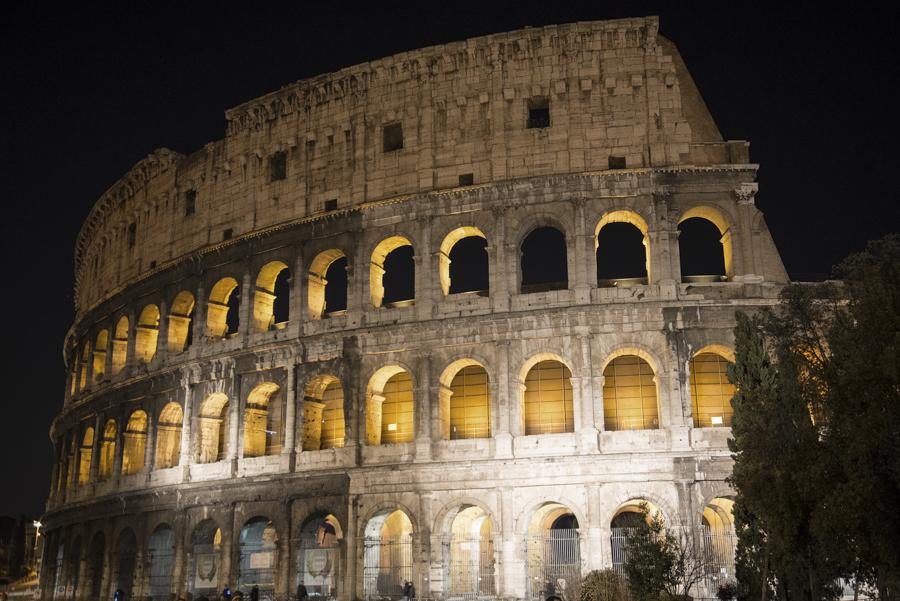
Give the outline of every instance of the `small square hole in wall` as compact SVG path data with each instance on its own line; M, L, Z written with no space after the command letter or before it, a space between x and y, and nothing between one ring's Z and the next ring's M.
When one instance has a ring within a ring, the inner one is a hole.
M324 211L332 211L337 210L338 206L337 199L330 199L324 201Z
M403 139L402 124L399 122L384 125L383 132L383 152L390 152L403 149Z
M286 163L287 153L282 151L274 154L269 157L270 181L286 180Z
M546 128L550 126L549 100L545 97L533 97L528 100L528 115L527 128Z
M185 194L185 216L189 216L195 214L197 192L194 190L188 190Z
M149 262L149 269L153 269L156 268L157 264L157 261L155 260Z
M470 186L474 184L474 173L467 173L459 175L459 186Z
M127 242L128 248L133 248L136 243L136 224L137 223L133 222L129 224L127 232Z
M622 156L609 156L608 163L610 170L619 169L626 169L626 158Z
M228 228L223 231L223 241L231 239L233 235L233 230L232 228Z

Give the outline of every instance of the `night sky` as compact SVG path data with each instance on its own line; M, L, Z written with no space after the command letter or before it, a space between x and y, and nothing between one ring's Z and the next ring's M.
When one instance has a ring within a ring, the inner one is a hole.
M897 228L898 118L897 30L893 15L867 13L856 5L826 10L818 3L766 12L755 3L740 3L741 11L728 11L736 3L571 3L548 0L540 3L424 3L414 6L378 2L367 9L350 8L349 2L293 3L289 9L268 1L243 10L191 2L177 9L122 2L109 12L43 7L7 12L0 27L2 110L2 234L5 398L0 430L0 514L39 516L48 490L51 459L48 427L62 403L65 377L61 347L72 318L73 243L82 222L99 196L134 164L158 146L188 154L224 135L224 110L300 79L411 49L530 26L655 14L661 18L661 33L676 43L725 139L750 140L752 160L760 164L758 200L792 279L823 279L837 260Z

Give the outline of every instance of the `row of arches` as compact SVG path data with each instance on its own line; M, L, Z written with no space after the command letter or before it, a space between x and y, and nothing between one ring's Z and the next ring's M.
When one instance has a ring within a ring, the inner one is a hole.
M166 522L157 524L141 545L133 528L124 526L109 540L103 530L92 535L86 548L80 534L68 541L52 535L47 545L48 585L71 599L101 598L104 591L123 590L128 598L166 598L181 591L197 596L215 594L227 585L246 592L255 587L266 597L280 591L279 574L287 572L289 591L302 584L310 595L325 599L348 598L358 589L366 599L399 599L406 581L417 583L423 596L494 599L503 593L499 585L505 576L524 579L516 586L505 585L506 591L522 589L527 599L545 596L548 588L577 599L580 581L588 566L581 556L590 530L579 522L579 512L563 501L547 500L523 516L521 532L504 532L489 507L478 502L462 502L441 511L431 533L418 527L407 507L388 504L375 511L357 526L358 535L355 553L349 546L343 526L335 514L321 509L306 516L289 534L264 512L245 519L233 532L213 517L203 518L182 535ZM646 519L658 515L671 533L678 533L708 558L710 582L734 577L734 533L731 498L719 496L709 501L698 520L685 529L650 500L636 496L619 505L602 529L607 542L590 552L615 570L622 571L627 560L625 541L630 531L646 526ZM343 579L355 562L357 583ZM501 574L503 561L522 568ZM419 566L422 558L431 558L428 573Z
M122 444L120 474L129 476L147 469L166 469L180 464L185 412L179 402L168 402L155 417L155 444L152 465L148 458L150 417L145 409L135 409L126 420L120 438L115 418L104 421L100 440L89 423L69 436L68 457L61 459L58 490L75 483L86 485L90 480L95 460L98 481L114 476L117 445ZM267 380L254 386L234 412L230 397L224 392L209 393L197 406L192 446L185 459L193 463L213 463L235 457L261 457L281 454L285 440L286 400L282 386ZM603 430L608 431L656 429L660 427L657 380L650 356L637 349L625 349L610 356L603 368ZM442 440L486 438L493 436L492 415L496 402L492 381L484 365L473 357L454 361L441 372L436 403ZM544 352L532 357L520 368L522 434L527 436L575 432L575 397L570 367L558 356ZM408 443L415 439L417 401L412 373L398 363L375 370L365 389L363 442L368 445ZM298 438L303 452L342 448L351 432L347 416L353 405L347 402L342 381L332 374L319 374L306 383L299 406ZM725 347L706 347L690 359L689 378L695 427L730 426L732 411L730 401L735 388L727 380L727 369L734 357Z
M168 354L183 353L194 341L195 294L183 289L171 300L163 333L160 305L149 303L141 309L132 328L127 315L120 316L111 332L105 328L81 342L80 352L73 358L72 394L122 371L129 358L129 344L132 339L134 362L150 363L157 354L161 337ZM620 210L606 213L597 224L594 237L598 286L627 286L650 282L649 230L645 219L634 211ZM685 212L680 223L682 273L687 281L712 281L730 277L731 254L727 223L718 210L700 206ZM445 236L438 250L440 287L443 294L489 294L489 268L487 236L476 226L457 227ZM369 269L370 299L372 307L401 307L415 303L415 259L412 242L404 235L392 235L379 242L371 252ZM568 268L566 235L561 227L546 225L529 230L520 243L520 293L525 293L568 288ZM306 278L308 318L315 320L344 313L347 309L348 257L342 249L332 248L319 253L311 260ZM251 331L262 332L284 328L290 318L291 271L287 263L276 259L262 266L256 276L250 298ZM219 339L236 335L240 327L242 295L239 280L229 275L216 281L210 289L205 307L204 333L208 338ZM693 270L688 265L702 265Z

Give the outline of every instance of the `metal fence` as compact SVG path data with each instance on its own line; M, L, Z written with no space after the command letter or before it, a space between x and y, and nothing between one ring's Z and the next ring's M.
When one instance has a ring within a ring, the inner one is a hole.
M448 600L487 600L494 599L496 595L495 576L495 563L493 541L487 537L459 538L455 537L447 543L446 552L445 588Z
M412 581L412 540L409 534L394 538L366 538L364 542L364 565L363 569L364 587L364 594L366 599L401 598L404 581Z
M252 544L243 543L240 547L240 567L238 583L238 589L247 594L255 586L259 588L261 598L272 596L274 592L275 574L275 545L270 543Z
M529 536L526 541L527 586L526 593L528 599L545 599L553 594L568 601L575 601L579 598L582 570L578 530L573 529L551 529L540 535Z
M295 555L296 561L297 584L303 584L309 596L323 601L335 599L337 584L339 580L339 558L337 546L321 547L315 535L305 536L299 541Z
M149 564L149 595L155 599L166 599L172 591L172 578L174 559L174 549L170 548L162 550L154 550L148 555Z
M220 546L212 544L195 544L192 549L190 573L188 575L187 589L193 593L194 597L205 595L215 594L219 588Z

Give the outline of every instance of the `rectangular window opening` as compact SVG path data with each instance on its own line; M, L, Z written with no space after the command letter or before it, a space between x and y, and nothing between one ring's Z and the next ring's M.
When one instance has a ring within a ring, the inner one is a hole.
M470 186L474 184L474 173L467 173L459 175L459 186Z
M129 224L127 234L127 240L128 248L133 248L136 243L136 224L137 223L133 222Z
M403 139L402 124L399 122L384 125L383 132L383 152L390 152L403 149Z
M528 100L528 117L527 128L546 128L550 126L549 100L545 97L533 97Z
M195 213L197 191L193 190L188 190L185 194L185 216L189 216Z
M622 156L609 156L608 162L610 170L619 169L626 169L626 158Z
M228 228L223 231L223 241L231 239L233 235L233 230L232 228Z
M287 153L283 151L274 154L269 157L270 181L277 181L286 179L286 165Z
M338 203L337 199L330 199L324 201L324 211L328 212L329 211L333 211L338 209Z

